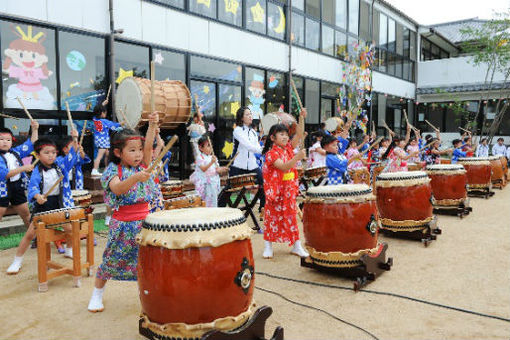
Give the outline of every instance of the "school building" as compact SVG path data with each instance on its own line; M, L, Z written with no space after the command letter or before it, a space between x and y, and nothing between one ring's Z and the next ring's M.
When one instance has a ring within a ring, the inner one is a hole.
M463 40L460 29L466 25L481 25L483 21L474 19L425 27L383 0L182 0L2 0L0 4L0 44L2 73L0 106L3 114L25 118L17 98L29 99L29 110L41 123L41 134L55 136L68 133L65 105L67 101L75 120L90 120L93 107L104 99L109 84L131 76L150 77L150 60L155 62L155 79L182 80L199 99L217 154L223 160L232 153L232 132L237 108L246 104L256 115L289 109L289 79L291 74L308 112L307 129L313 131L344 104L339 98L339 88L346 82L343 75L349 55L357 47L374 41L375 53L371 83L371 101L365 105L366 114L375 121L379 133L383 133L384 122L399 133L405 128L404 108L412 123L424 131L430 131L424 120L428 120L444 131L446 140L455 137L465 116L451 110L453 101L462 101L469 112L485 114L489 123L493 116L495 101L478 104L484 81L484 70L473 66L460 47ZM183 123L178 129L163 132L181 136L172 165L173 172L183 177L189 172L190 156L186 128ZM0 124L13 130L14 134L28 132L29 121L0 117ZM509 95L510 89L504 88L502 75L496 75L501 88L490 94L494 100ZM497 133L510 139L510 122L507 117Z

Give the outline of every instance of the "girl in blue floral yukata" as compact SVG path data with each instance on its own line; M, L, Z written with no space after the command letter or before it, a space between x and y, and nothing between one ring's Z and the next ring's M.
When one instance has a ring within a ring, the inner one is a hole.
M145 142L138 132L128 129L120 130L112 135L110 151L110 162L102 176L101 182L105 192L105 203L112 208L114 212L109 224L109 234L102 262L97 271L94 290L88 306L89 312L100 312L104 310L102 298L106 282L112 280L137 281L138 245L134 239L141 229L142 222L149 213L149 203L157 189L153 175L145 170L152 158L152 150L158 122L158 113L151 113L149 117L149 127L147 131Z

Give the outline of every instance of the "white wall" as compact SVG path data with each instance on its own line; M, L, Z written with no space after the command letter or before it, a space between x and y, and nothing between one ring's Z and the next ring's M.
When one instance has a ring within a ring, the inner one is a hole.
M374 91L387 94L405 98L414 99L415 95L415 90L416 88L414 83L409 82L393 77L374 71L373 74L373 89Z

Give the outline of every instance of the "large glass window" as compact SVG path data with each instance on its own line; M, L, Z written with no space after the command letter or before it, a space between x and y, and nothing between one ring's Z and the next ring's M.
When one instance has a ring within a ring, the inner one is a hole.
M298 93L301 100L302 102L304 99L304 78L296 76L293 75L292 79L296 87L296 89ZM296 117L298 117L300 112L299 111L299 105L296 100L292 100L292 108L291 113Z
M416 61L417 56L416 45L416 32L412 31L411 30L410 39L410 59L414 61Z
M358 35L359 10L359 0L349 0L349 28L349 32Z
M336 15L336 25L341 28L346 29L347 29L347 0L336 0L335 17Z
M370 16L371 15L370 11L371 5L365 1L361 1L360 6L360 15L359 34L360 38L366 41L371 41L370 27L371 23Z
M198 96L198 103L201 112L204 116L204 121L211 123L215 123L216 109L216 90L215 83L210 82L196 81L191 80L190 83L190 91L194 100Z
M408 59L410 56L410 30L406 28L404 28L403 33L403 56L407 57Z
M335 1L329 0L323 0L322 3L322 21L327 23L331 25L335 25L336 17L335 19L336 10L335 5L336 5Z
M60 67L61 109L65 109L64 101L69 104L70 110L75 111L92 111L94 107L98 102L103 100L108 88L108 81L105 75L105 40L102 38L65 32L59 32Z
M314 18L320 19L320 4L321 0L306 0L306 13L311 16L316 17Z
M389 19L388 22L388 47L387 47L389 51L394 52L396 51L396 25L394 20L393 19Z
M355 54L354 50L356 45L358 44L358 40L356 38L349 36L348 35L347 48L347 52L349 56L354 56Z
M240 65L197 56L192 56L190 60L190 66L191 74L195 76L199 76L232 81L242 81L242 68Z
M306 0L293 0L292 3L292 5L293 7L302 11L304 11L304 1Z
M317 21L306 18L306 47L310 49L317 50L319 50L320 25Z
M236 86L220 84L219 87L219 115L218 124L213 134L213 141L216 155L219 155L219 159L226 159L229 155L222 151L225 149L226 143L232 143L233 128L237 111L241 106L241 86Z
M296 45L303 46L305 45L305 40L304 17L294 12L292 14L292 26L291 39L292 43Z
M267 108L266 112L269 113L278 111L283 104L284 111L286 111L287 104L287 97L288 95L286 83L286 78L285 74L277 72L267 72L266 87L266 98Z
M319 124L319 114L320 96L320 92L319 81L309 79L305 79L305 99L307 111L306 123L311 124Z
M336 54L335 53L334 47L335 43L335 34L333 29L327 26L323 25L322 28L322 51L327 54L332 55Z
M388 23L387 16L381 13L380 12L379 21L380 25L379 26L379 45L382 49L387 47L388 40L387 36L388 32Z
M246 28L249 30L265 34L266 32L266 0L246 0L246 7L245 11L246 19Z
M2 78L3 84L3 100L4 108L22 108L16 98L20 98L28 109L52 110L57 108L56 74L55 35L54 30L43 28L38 26L6 21L0 21L0 35L3 53L2 66L4 74Z
M199 14L209 17L214 18L216 18L216 10L217 0L189 0L189 7L190 11Z
M286 19L283 7L272 3L268 1L268 35L272 37L277 38L282 40L285 39L286 25Z
M380 25L379 20L380 22L379 10L378 12L375 8L373 11L372 34L373 38L376 46L380 46L379 35L380 29Z
M232 24L238 26L242 26L242 15L243 11L242 4L242 0L220 0L218 4L218 19L224 22Z
M115 42L115 64L116 68L115 73L116 83L120 84L122 80L126 77L132 76L145 78L149 78L150 74L149 59L149 48L142 46L120 42Z
M184 7L184 0L150 0L164 5L167 5L180 8L183 9Z
M336 54L337 57L343 60L345 60L345 59L347 55L347 37L345 32L337 31L335 33Z
M153 59L155 63L155 75L157 80L179 80L186 83L185 62L185 55L181 53L167 51L163 50L153 49Z
M332 83L324 81L323 80L321 87L321 95L324 96L337 97L339 92L339 85L337 84Z
M245 103L250 109L253 115L253 119L260 119L264 116L265 98L265 74L264 70L246 67L245 70Z
M397 54L402 55L404 54L404 39L403 26L399 24L397 24L396 27L396 50Z

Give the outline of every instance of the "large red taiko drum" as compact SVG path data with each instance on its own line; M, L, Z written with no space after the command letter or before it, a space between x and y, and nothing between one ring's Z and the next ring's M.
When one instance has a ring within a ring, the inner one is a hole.
M376 178L377 196L377 205L381 220L381 228L393 231L414 231L422 229L433 219L432 192L430 184L430 180L426 172L420 171L410 171L408 172L388 172L382 173Z
M467 192L466 188L467 180L466 171L462 165L458 164L435 164L426 166L426 171L431 180L431 187L434 198L433 202L434 206L457 206L466 200L467 196Z
M255 310L252 299L254 283L254 263L250 238L252 231L248 226L242 212L238 209L226 208L191 208L156 212L148 215L137 238L139 245L138 275L139 291L142 309L142 328L147 329L158 337L181 338L199 338L208 331L215 329L226 331L237 328L246 322Z
M307 191L303 209L303 228L306 241L306 247L310 254L312 260L315 264L326 267L353 267L359 265L361 256L365 254L371 254L377 252L378 229L378 217L376 207L375 198L370 187L364 184L354 184L350 185L337 185L312 187Z
M468 191L473 190L477 190L489 188L491 187L491 175L492 171L490 163L488 158L474 157L467 158L459 158L457 163L463 165L467 172L467 185Z
M506 157L504 156L500 156L500 160L503 167L503 172L506 179L508 180L508 161Z
M494 184L506 184L503 165L501 161L500 156L489 156L488 159L490 163L491 167L491 182Z

